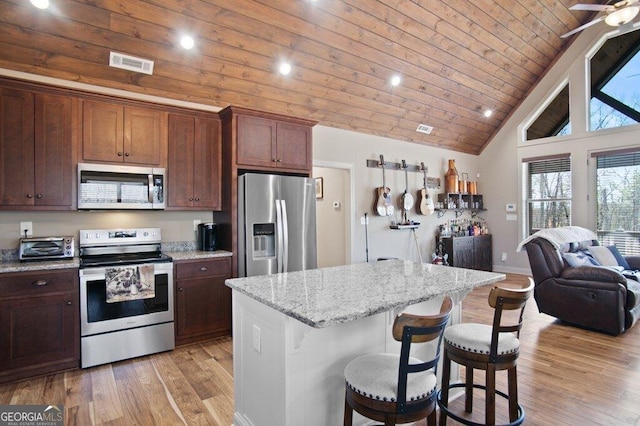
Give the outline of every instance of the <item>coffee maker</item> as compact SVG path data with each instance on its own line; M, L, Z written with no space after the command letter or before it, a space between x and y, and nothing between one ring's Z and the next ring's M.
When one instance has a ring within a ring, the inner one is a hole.
M217 233L216 224L212 222L207 222L198 224L197 231L197 246L198 250L207 251L213 251L217 250Z

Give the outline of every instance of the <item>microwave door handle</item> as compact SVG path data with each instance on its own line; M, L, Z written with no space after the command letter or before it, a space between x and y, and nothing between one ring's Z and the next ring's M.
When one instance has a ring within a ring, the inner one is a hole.
M277 250L276 256L277 268L276 273L284 272L283 271L282 265L284 253L283 240L283 226L282 217L281 200L276 199L276 216Z
M154 180L153 182L154 177L153 173L149 173L151 174L148 174L148 202L153 205L154 199Z

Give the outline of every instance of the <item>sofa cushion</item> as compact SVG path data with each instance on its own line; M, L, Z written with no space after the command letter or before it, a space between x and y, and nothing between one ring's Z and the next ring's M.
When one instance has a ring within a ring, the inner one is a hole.
M607 247L611 252L616 259L619 265L623 267L626 270L632 269L629 264L625 258L619 251L615 245L610 245L612 246L607 246Z
M571 252L563 253L562 256L569 266L573 267L584 266L599 266L599 263L589 254L584 251L578 251L576 252Z
M598 263L603 266L620 266L617 259L609 249L608 247L602 246L593 246L588 249L589 252Z

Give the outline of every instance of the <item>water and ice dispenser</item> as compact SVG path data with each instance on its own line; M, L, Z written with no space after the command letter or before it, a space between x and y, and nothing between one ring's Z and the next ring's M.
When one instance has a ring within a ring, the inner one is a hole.
M276 256L276 246L275 223L261 223L259 224L253 224L253 259L272 258Z

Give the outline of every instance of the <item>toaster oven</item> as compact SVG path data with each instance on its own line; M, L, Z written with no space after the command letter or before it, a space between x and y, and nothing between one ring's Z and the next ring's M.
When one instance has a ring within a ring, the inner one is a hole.
M43 237L21 238L19 242L19 259L23 261L35 260L65 259L74 257L75 249L74 237L68 236L63 237Z

